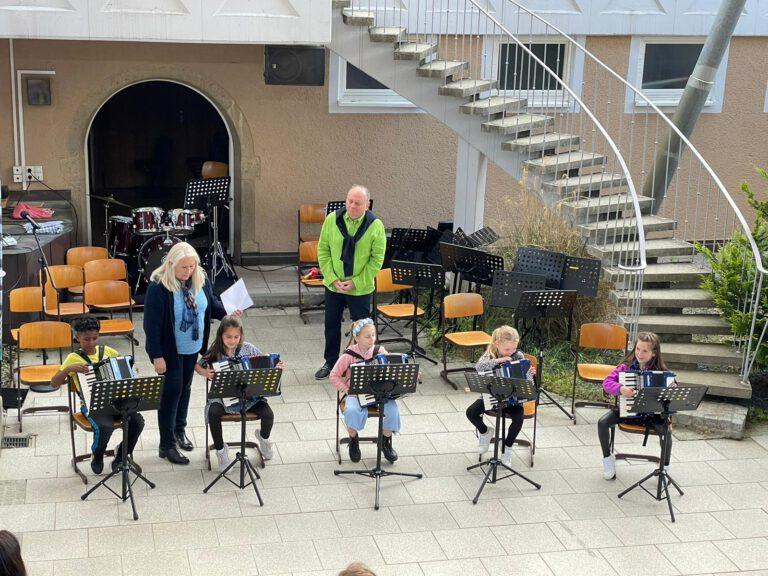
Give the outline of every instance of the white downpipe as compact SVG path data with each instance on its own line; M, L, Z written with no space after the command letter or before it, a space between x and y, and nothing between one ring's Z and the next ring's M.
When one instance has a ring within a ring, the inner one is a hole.
M15 59L13 38L9 39L9 54L10 80L12 104L13 141L14 143L14 166L19 165L19 144L18 133L17 106L17 98L15 76Z

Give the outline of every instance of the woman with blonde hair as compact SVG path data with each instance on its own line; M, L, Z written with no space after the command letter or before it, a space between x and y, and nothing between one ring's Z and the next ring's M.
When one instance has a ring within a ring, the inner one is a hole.
M157 417L160 436L159 457L176 464L188 464L189 460L177 450L191 451L194 447L185 432L193 375L199 351L207 350L211 317L221 320L226 314L223 305L215 295L200 265L200 259L195 249L188 243L183 242L173 245L163 263L152 272L145 298L143 324L146 337L145 348L157 374L166 376Z

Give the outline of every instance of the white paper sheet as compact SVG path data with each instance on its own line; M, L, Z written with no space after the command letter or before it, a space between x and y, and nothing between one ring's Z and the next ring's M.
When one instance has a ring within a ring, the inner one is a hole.
M243 279L240 279L220 295L221 299L227 313L227 314L231 314L236 310L245 310L253 306L253 302L245 286Z

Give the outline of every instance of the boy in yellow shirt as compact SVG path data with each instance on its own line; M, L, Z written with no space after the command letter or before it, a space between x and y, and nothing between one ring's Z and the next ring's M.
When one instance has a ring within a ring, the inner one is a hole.
M85 315L74 320L72 324L76 337L81 347L78 351L69 354L61 365L61 370L50 379L53 386L63 386L68 378L76 390L83 405L80 410L91 422L94 432L92 448L91 468L96 475L101 474L103 470L103 457L114 428L114 417L102 415L94 417L88 415L84 395L80 387L76 373L86 373L88 365L98 362L106 358L119 357L120 353L111 347L98 345L100 321L92 315ZM140 473L141 469L132 459L133 450L144 427L144 420L141 414L137 413L130 417L127 434L127 451L133 467ZM116 470L121 462L123 446L119 445L115 450L115 458L111 465L112 470Z

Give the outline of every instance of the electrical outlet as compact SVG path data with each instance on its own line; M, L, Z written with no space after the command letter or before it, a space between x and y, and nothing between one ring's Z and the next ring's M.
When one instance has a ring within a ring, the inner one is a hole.
M43 170L42 166L26 166L25 169L26 178L28 181L37 180L43 180Z
M13 181L16 182L23 182L24 167L22 166L14 166L13 169Z

